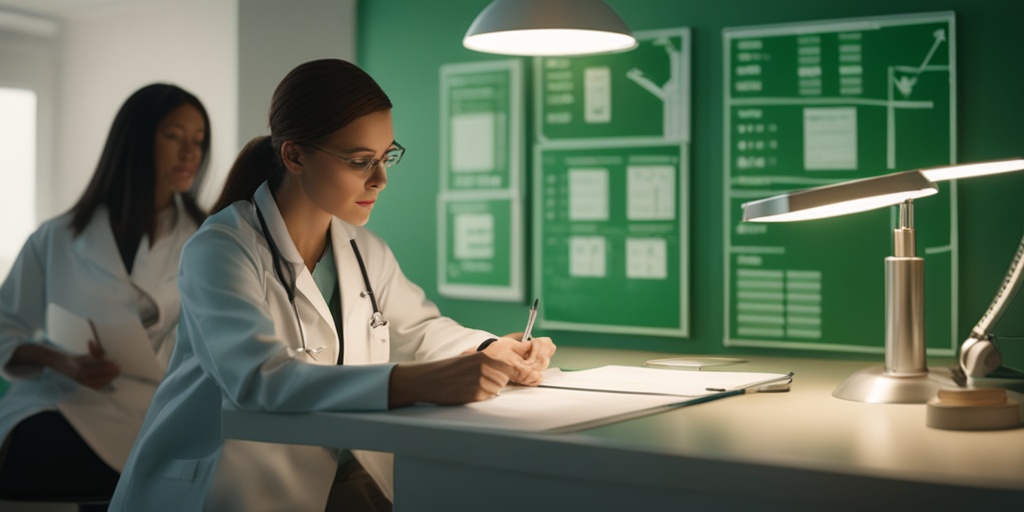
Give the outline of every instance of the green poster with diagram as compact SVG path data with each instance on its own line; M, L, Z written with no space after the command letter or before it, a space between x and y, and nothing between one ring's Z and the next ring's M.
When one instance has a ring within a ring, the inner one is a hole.
M517 60L506 61L452 64L441 67L441 190L446 191L475 190L520 190L522 131L522 92L521 63Z
M500 235L521 231L519 202L511 200L506 194L493 193L450 194L440 201L438 214L441 221L441 238L446 244L440 247L439 261L445 262L444 274L448 278L444 284L446 293L468 295L481 294L490 298L507 297L511 300L519 300L523 292L509 284L522 281L522 271L521 252L512 247L512 237Z
M523 186L523 91L522 64L520 59L443 65L440 70L441 120L441 180L438 198L438 287L441 294L449 297L504 301L520 301L524 295L522 194Z
M690 34L687 27L637 32L638 48L624 53L577 57L549 57L534 59L535 133L532 206L533 268L535 290L540 300L539 324L542 328L673 337L689 336L689 252L688 237Z
M535 261L542 262L535 267L544 328L672 336L686 336L688 324L687 285L687 266L684 193L679 181L685 156L679 143L649 142L611 146L537 146L536 159L540 172L535 183Z
M553 57L538 59L536 68L537 98L535 105L538 143L574 140L637 138L661 138L669 140L689 140L689 60L690 48L688 28L636 32L639 47L628 52L584 57Z
M879 353L884 352L884 258L891 255L895 211L887 209L822 220L788 223L742 223L742 203L790 191L919 168L956 162L955 82L955 37L953 12L905 15L724 29L723 33L724 63L724 157L726 345ZM946 183L938 195L915 201L917 253L925 259L926 339L930 354L949 355L955 350L957 238L955 220L955 184Z

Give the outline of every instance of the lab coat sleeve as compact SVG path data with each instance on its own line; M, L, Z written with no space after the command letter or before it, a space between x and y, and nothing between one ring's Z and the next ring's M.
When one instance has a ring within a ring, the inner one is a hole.
M289 412L364 410L387 410L387 384L393 365L340 366L311 364L296 358L286 342L275 334L274 317L267 293L285 293L276 280L270 263L261 258L257 251L265 248L252 240L243 239L248 233L212 226L199 232L184 248L179 279L181 295L181 315L178 342L190 344L203 370L221 389L226 406L242 410ZM289 312L279 312L281 321L291 321L293 315Z
M442 316L436 305L427 298L423 289L407 278L390 248L381 240L370 233L366 233L374 238L373 243L363 243L371 248L370 258L375 264L381 264L380 282L374 284L384 315L388 319L392 338L391 361L432 360L457 355L470 348L475 348L487 339L495 336L489 332L465 327L449 317Z
M0 376L9 380L21 379L34 377L42 373L43 367L36 365L20 365L12 367L7 365L18 347L24 344L35 342L36 333L44 329L46 305L46 275L44 261L44 247L45 233L38 231L33 234L22 248L12 268L0 289Z

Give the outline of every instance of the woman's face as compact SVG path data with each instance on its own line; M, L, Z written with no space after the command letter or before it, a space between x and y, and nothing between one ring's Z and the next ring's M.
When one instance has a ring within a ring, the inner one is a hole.
M154 147L154 152L156 179L156 197L158 205L167 200L176 192L183 193L190 189L197 173L203 157L203 145L206 135L206 125L202 115L196 107L188 103L184 103L166 116L157 126Z
M387 185L387 172L382 161L369 167L368 163L384 158L385 154L396 147L390 109L369 114L359 118L327 138L315 147L306 147L304 163L305 170L302 174L302 187L308 197L323 210L350 224L360 226L366 224L380 193Z

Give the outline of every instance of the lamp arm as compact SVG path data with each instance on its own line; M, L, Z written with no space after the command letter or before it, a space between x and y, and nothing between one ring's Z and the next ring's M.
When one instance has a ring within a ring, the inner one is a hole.
M967 376L982 377L992 372L1001 365L1001 356L992 341L993 336L990 331L1005 312L1024 281L1024 235L1020 243L1003 280L992 302L972 331L970 335L961 345L960 366Z
M1020 243L1008 269L1004 279L991 304L972 331L972 336L983 336L989 334L990 330L1004 313L1021 287L1024 276L1024 235Z

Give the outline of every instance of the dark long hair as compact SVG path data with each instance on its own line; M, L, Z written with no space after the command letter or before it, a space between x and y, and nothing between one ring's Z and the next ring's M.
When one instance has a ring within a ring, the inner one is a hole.
M154 146L158 124L174 110L184 104L191 104L201 113L206 127L199 170L189 192L181 195L186 211L198 226L207 216L197 203L195 197L204 180L208 163L211 140L209 118L203 105L194 95L176 86L158 83L146 86L133 93L121 107L114 120L95 171L84 193L70 210L72 217L71 223L75 236L81 234L100 205L108 207L111 226L118 249L126 268L130 272L143 234L154 237L156 225L155 199L156 177Z
M303 63L287 74L277 87L272 97L269 115L270 136L255 137L241 150L228 174L221 194L211 211L216 212L239 200L249 200L260 185L267 180L275 190L284 177L284 166L280 159L280 151L283 143L289 141L318 143L362 116L393 108L390 99L370 76L352 63L338 59L322 59Z

